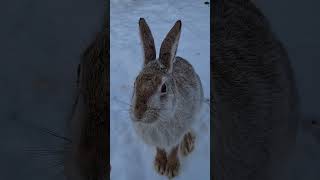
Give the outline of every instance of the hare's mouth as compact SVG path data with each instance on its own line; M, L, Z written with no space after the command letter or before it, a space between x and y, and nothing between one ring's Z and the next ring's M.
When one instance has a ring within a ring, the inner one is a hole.
M135 116L134 113L130 113L131 118L133 122L138 123L151 124L159 120L159 115L155 113L151 113L147 112L143 115L142 119L141 117L140 119Z
M137 106L131 106L129 111L129 115L132 121L138 123L151 123L157 120L157 111L153 108L147 107L149 108L141 108Z
M151 124L159 120L157 119L159 118L146 118L146 119L142 121L142 123L149 124Z
M133 118L133 121L136 123L151 124L157 121L159 120L156 118L151 118L153 119L148 118L136 119L138 118Z

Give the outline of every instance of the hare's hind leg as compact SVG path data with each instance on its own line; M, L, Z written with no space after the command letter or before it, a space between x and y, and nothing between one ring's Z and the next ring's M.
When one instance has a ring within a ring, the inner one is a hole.
M195 144L195 133L193 131L189 131L189 132L185 134L181 143L180 144L180 151L183 156L187 156L189 154L194 150Z
M167 159L167 155L165 150L158 148L156 148L156 154L154 162L154 167L157 172L162 175L164 175L166 169Z
M175 177L179 174L180 170L180 162L178 156L178 154L179 146L177 146L173 148L168 156L166 168L166 174L168 177L170 179Z

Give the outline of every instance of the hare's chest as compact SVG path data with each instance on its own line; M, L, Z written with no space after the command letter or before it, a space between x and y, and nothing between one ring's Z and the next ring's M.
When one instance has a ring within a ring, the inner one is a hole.
M174 121L166 122L158 122L154 124L150 125L139 123L135 124L134 127L136 132L141 139L147 144L161 148L168 149L178 144L186 130L186 129L181 123L177 123L176 119L173 124L172 122Z

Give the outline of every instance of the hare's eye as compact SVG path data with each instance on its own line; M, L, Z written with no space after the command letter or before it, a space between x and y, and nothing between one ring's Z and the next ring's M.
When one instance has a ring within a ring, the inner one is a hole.
M167 91L166 85L164 83L161 88L161 93L166 93Z

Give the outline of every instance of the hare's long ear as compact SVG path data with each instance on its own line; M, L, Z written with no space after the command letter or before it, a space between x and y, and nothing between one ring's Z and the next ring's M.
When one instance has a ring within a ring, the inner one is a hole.
M172 71L173 65L173 61L174 61L178 45L181 31L181 22L182 21L178 20L166 36L164 40L161 45L160 49L160 53L159 58L160 62L166 67L168 72L171 73Z
M144 54L144 65L145 65L149 62L156 59L156 53L154 41L152 34L149 27L144 18L140 18L139 23L140 36L141 38Z

